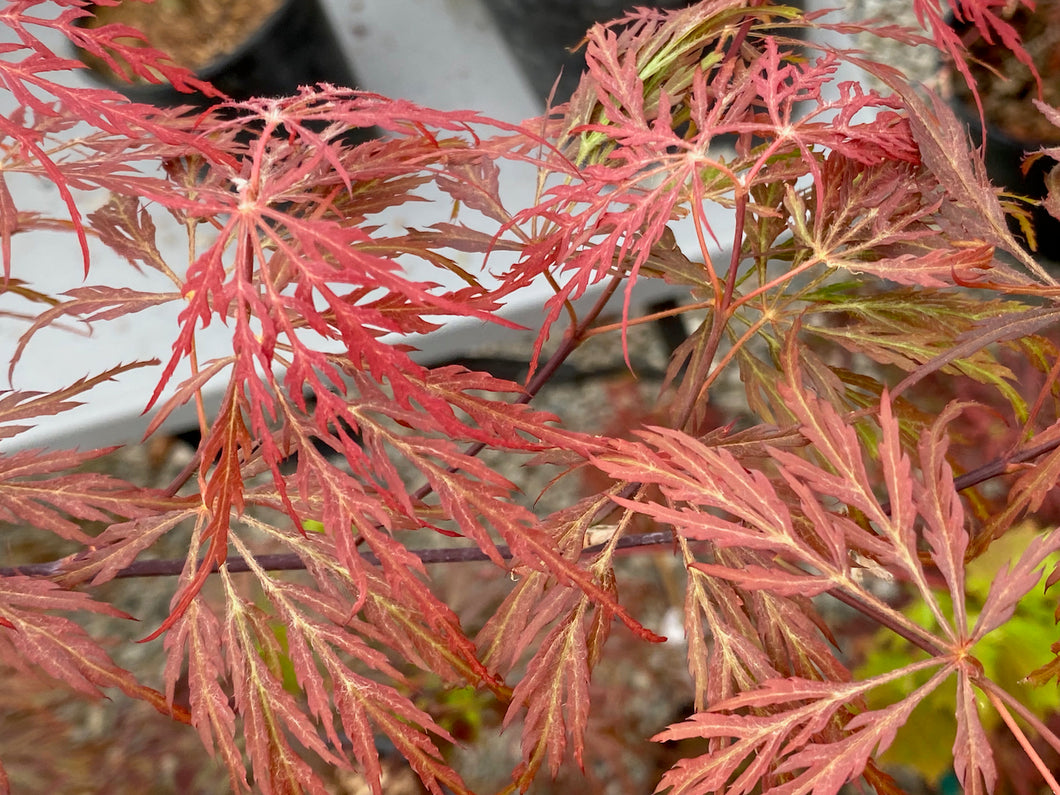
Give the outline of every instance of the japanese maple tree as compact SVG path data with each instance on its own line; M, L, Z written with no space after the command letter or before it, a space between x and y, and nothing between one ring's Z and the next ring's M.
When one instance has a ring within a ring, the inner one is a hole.
M0 573L0 660L5 676L42 676L86 699L119 691L194 729L239 792L325 792L319 764L362 772L373 794L383 792L378 740L389 741L432 793L472 791L445 752L453 733L408 684L419 670L498 706L522 747L508 790L522 792L567 764L592 765L593 671L617 648L630 658L662 640L625 598L619 552L660 546L682 562L690 715L653 739L702 741L657 781L666 793L835 793L857 779L881 793L900 789L876 761L932 691L955 690L953 769L967 792L993 792L1000 778L983 713L991 710L1024 750L1026 768L1060 794L1041 749L1060 751L1060 738L976 657L979 641L1002 629L1041 580L1060 538L1049 515L973 611L966 598L965 566L1041 509L1060 472L1056 282L1009 229L1027 221L1026 202L990 186L981 155L944 101L864 54L822 44L814 31L865 33L937 48L968 78L962 43L944 21L949 12L1026 59L999 0L914 0L922 31L757 2L710 0L670 13L639 9L586 35L587 70L571 102L518 126L324 84L203 113L138 105L111 91L66 88L61 73L83 67L37 36L57 33L131 77L210 89L117 26L81 27L86 0L8 0L0 15L9 32L0 74L22 111L1 121L0 230L7 312L25 319L0 400L0 438L10 439L132 367L156 367L158 388L141 399L154 433L179 406L196 405L202 440L185 471L163 490L84 469L108 450L8 449L0 454L0 519L61 538L72 552L45 564L9 559ZM697 318L693 332L673 353L659 412L621 438L588 432L534 407L534 399L582 344L603 334L621 337L664 314ZM19 368L43 328L120 322L167 303L180 308L166 362L122 362L46 394L19 385ZM504 303L542 280L551 287L522 384L463 367L417 364L408 338L435 332L455 315L509 328ZM85 631L85 614L128 617L105 597L112 579L168 574L148 581L171 609L141 640L166 645L162 677L116 663L111 641ZM528 467L561 465L569 478L592 469L599 490L540 516L480 452L524 457ZM817 611L829 599L908 644L908 659L881 675L857 677L840 628ZM12 238L59 231L77 240L84 279L50 294L35 282L41 264L12 250ZM438 589L454 561L512 575L486 621L470 621ZM160 272L172 286L156 292L93 281L92 245L110 247L136 269ZM62 203L53 217L23 209L5 181L15 173L50 181ZM437 209L437 224L393 234L378 221L385 210L424 199ZM537 169L539 191L528 207L505 202L497 176L509 167ZM632 292L646 280L666 281L680 306L635 318ZM1028 650L1027 681L1049 688L1060 669L1060 645ZM720 428L708 398L741 383L745 410ZM188 237L186 259L171 262L155 245L161 223ZM196 337L222 325L231 349L217 358L199 357ZM985 405L995 444L978 445L961 419ZM918 683L882 706L870 696L899 680ZM417 260L438 271L438 283L411 279L408 264ZM836 77L840 66L854 66L883 89ZM159 544L178 538L183 560L158 560ZM677 246L674 225L694 229L693 251ZM902 610L909 598L923 600L928 622ZM225 396L215 411L201 396L219 383ZM357 143L350 128L376 128L380 136ZM1060 123L1060 111L1038 103L1031 111ZM1039 379L1016 378L1014 361Z

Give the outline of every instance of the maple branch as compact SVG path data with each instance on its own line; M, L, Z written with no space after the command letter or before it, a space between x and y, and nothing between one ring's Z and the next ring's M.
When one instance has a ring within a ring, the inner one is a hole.
M513 403L515 405L528 404L551 379L570 356L584 340L586 333L592 324L603 311L625 278L620 274L616 274L604 289L594 305L586 314L580 322L571 326L565 334L558 348L528 382L523 392ZM433 487L427 482L411 495L414 500L420 501L432 493ZM487 446L485 442L474 442L463 451L466 456L477 456ZM449 469L451 473L457 471L454 467Z
M191 478L200 467L202 458L201 449L197 448L191 458L181 471L162 492L167 497L175 497L180 490Z
M719 307L719 314L727 314L732 303L735 291L741 258L742 244L744 239L747 208L747 192L739 192L735 199L735 208L733 243L728 271L726 275L724 290Z
M438 564L483 562L491 560L479 547L452 547L431 549L409 550L425 564ZM114 574L116 579L167 576L178 576L186 566L186 559L138 560ZM69 558L49 562L0 568L0 577L23 576L49 577L63 574L63 565ZM294 571L306 569L304 560L294 553L253 556L256 566L267 571ZM624 549L661 545L673 541L673 533L666 530L621 537L613 548ZM238 556L227 557L225 565L230 573L243 573L251 571L250 561ZM581 556L589 556L599 553L609 546L609 541L585 547ZM511 560L513 555L509 547L500 544L497 548L503 560ZM379 565L379 560L373 553L363 552L361 556L364 561L372 565ZM201 559L197 568L205 564L205 559ZM210 571L217 572L218 568L215 564Z
M978 485L993 478L1006 474L1009 466L1030 461L1035 458L1052 451L1060 446L1060 437L1006 456L999 457L958 477L954 478L953 482L955 490L959 492ZM885 513L890 513L890 500L883 500L880 504Z
M1003 456L954 479L954 487L959 491L972 487L992 478L1005 474L1010 465L1026 462L1052 451L1060 445L1060 438L1048 441L1027 449L1016 452L1009 456Z
M578 324L571 326L565 334L559 346L549 359L528 383L524 394L516 403L529 402L552 377L556 371L584 340L590 327L602 313L620 285L624 282L625 278L622 274L616 274L603 290L594 306L586 313Z
M986 693L996 708L995 699L1009 707L1032 728L1037 732L1039 736L1055 750L1060 752L1060 738L1040 719L1035 714L998 684L992 680L987 678L977 679L975 684Z
M901 637L914 646L926 652L934 657L942 657L948 653L946 649L938 644L932 635L925 630L918 632L914 631L912 627L904 625L895 620L894 616L874 606L863 601L853 594L847 592L838 587L832 587L823 592L862 614Z

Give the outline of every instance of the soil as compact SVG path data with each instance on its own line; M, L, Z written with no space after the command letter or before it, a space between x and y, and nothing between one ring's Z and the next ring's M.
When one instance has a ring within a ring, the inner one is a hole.
M969 25L954 24L954 28L962 35L971 55L971 70L979 88L987 121L1015 140L1037 144L1060 144L1060 131L1034 109L1031 100L1037 98L1037 87L1029 69L1017 61L1003 45L987 42ZM1038 0L1034 12L1020 5L1007 17L1007 21L1020 32L1024 46L1034 61L1042 80L1043 101L1052 106L1060 106L1060 0ZM955 89L958 97L974 106L968 88L957 78Z
M158 0L150 5L140 2L123 2L115 6L100 6L92 8L97 17L88 23L89 27L120 23L140 30L152 46L169 54L175 62L197 73L202 73L208 66L234 51L256 31L282 4L284 0ZM96 69L103 65L92 63Z

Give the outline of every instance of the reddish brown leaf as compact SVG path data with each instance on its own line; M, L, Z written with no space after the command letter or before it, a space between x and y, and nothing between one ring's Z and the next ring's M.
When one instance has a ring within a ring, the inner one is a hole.
M115 376L136 368L158 364L157 359L117 366L95 376L82 378L67 387L46 393L23 391L0 392L0 439L14 436L34 425L8 425L13 421L49 416L75 408L82 403L71 399L86 392L100 383L112 380Z
M138 267L140 263L164 272L168 269L155 244L155 225L148 212L135 197L116 195L105 205L88 216L90 222L102 242L127 259L130 263Z
M1060 527L1035 537L1017 560L1012 562L1006 570L999 572L992 582L988 595L970 636L970 642L975 642L1007 621L1012 615L1021 599L1040 582L1043 574L1041 567L1047 557L1060 549Z
M505 718L505 727L512 723L525 701L527 705L522 745L523 763L515 780L520 789L525 791L547 758L550 773L555 776L566 754L569 734L571 750L577 763L583 768L584 735L589 709L589 689L590 669L586 634L589 629L589 602L572 594L564 594L566 603L573 605L543 640L528 666L525 676L514 689L512 704Z
M160 712L187 723L188 717L184 711L174 707L159 693L137 681L132 674L116 666L105 651L73 620L44 611L87 611L122 618L132 617L109 605L92 600L87 594L65 590L47 580L14 575L0 578L0 659L17 670L33 665L57 681L87 696L103 697L103 688L117 687L131 697L148 702Z
M205 478L200 519L199 543L208 546L204 559L197 563L194 577L184 584L172 607L171 613L156 630L143 640L147 641L158 637L169 629L189 606L215 568L223 563L227 555L230 524L233 514L238 515L244 508L242 465L252 456L253 444L243 420L241 409L235 398L235 382L233 382L212 432L204 441L201 449L204 461L216 461L214 468Z
M953 748L955 773L966 793L994 793L998 774L990 741L981 721L978 704L979 698L966 672L958 671L957 688L957 733Z
M965 553L969 545L963 507L954 488L952 469L946 459L948 441L945 434L949 423L953 421L963 408L958 404L951 404L938 418L930 430L922 435L918 447L923 469L923 485L917 489L917 503L926 526L922 534L930 546L933 560L944 578L948 588L954 612L953 622L957 635L953 640L964 640L968 631L965 604Z
M221 647L221 627L213 613L197 601L193 601L164 640L169 655L165 666L167 699L172 702L177 681L181 673L183 653L187 649L187 683L190 695L191 720L207 748L213 753L219 753L229 774L234 790L249 789L242 754L236 743L236 718L228 695L223 688L224 673L223 659L216 653Z
M930 95L930 105L912 88L895 81L888 80L894 90L901 96L909 111L909 121L925 164L955 200L955 213L971 234L1010 253L1034 274L1045 276L1044 271L1017 242L1009 230L995 189L991 187L982 160L969 155L968 134L948 105L934 95Z
M838 793L844 784L858 777L876 748L886 748L915 705L951 673L944 669L904 701L885 709L860 713L846 723L844 738L833 742L815 742L838 711L873 686L872 682L847 684L774 679L753 690L714 705L709 713L698 713L684 723L672 726L654 738L657 742L698 737L730 740L704 756L681 761L662 778L658 792L668 788L670 794L723 791L736 795L751 792L761 780L774 785L765 790L772 793ZM780 711L764 714L726 714L739 708L783 706ZM903 673L925 667L925 663L910 666Z
M765 589L777 595L791 595L816 596L832 587L831 582L812 575L792 573L787 573L777 569L770 569L754 566L748 566L738 569L697 562L691 566L707 575L729 580L741 588L751 590Z
M153 495L108 475L95 473L59 474L114 451L110 448L83 453L64 451L47 453L33 450L21 451L0 457L0 517L5 521L49 530L63 537L89 544L91 540L72 519L109 522L118 517L131 518L146 516L152 509L140 503L141 498L148 499Z

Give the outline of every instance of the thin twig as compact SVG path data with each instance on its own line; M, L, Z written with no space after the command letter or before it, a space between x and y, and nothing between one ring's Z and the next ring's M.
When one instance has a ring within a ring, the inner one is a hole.
M961 491L1005 473L1009 465L1025 462L1056 449L1060 444L1059 438L996 460L968 472L954 480L955 489ZM135 562L118 573L116 578L126 578L148 576L176 576L182 571L185 562L181 560L143 560ZM478 548L421 549L413 552L425 563L451 563L485 561L489 558ZM0 567L0 578L20 575L48 577L61 575L64 559L18 566ZM296 554L262 555L254 559L267 570L296 570L304 568L304 564ZM631 536L618 542L618 548L646 546L664 543L673 537L668 531ZM247 563L236 557L228 559L229 572L247 572ZM377 561L372 553L362 553L364 560L374 565ZM504 558L510 558L510 553L506 547L499 547ZM586 547L586 553L600 550L603 546ZM889 513L889 501L883 501L882 506ZM640 484L628 484L634 489Z
M1054 795L1060 795L1060 784L1048 768L1043 760L1002 702L998 695L999 688L983 688L982 690L996 710L1025 753L1051 790Z
M424 564L440 564L482 562L491 560L479 547L451 547L445 548L411 550ZM138 560L116 573L115 579L166 576L177 576L183 571L186 564L186 559L162 559L158 560ZM260 568L270 571L289 571L302 570L306 567L303 558L294 553L254 556L254 561ZM21 576L51 577L63 574L61 561L10 567L0 567L0 577ZM615 546L620 549L661 545L672 542L673 534L668 531L654 532L627 536L620 539ZM230 573L242 573L250 571L249 562L241 557L232 555L224 564ZM590 556L603 550L607 544L603 543L585 547L582 551L582 556ZM360 557L369 565L378 565L378 558L370 552L363 552ZM503 559L510 560L513 556L509 548L502 545L498 549ZM198 566L204 565L204 560L200 560Z
M594 305L579 322L569 328L558 348L530 380L523 392L513 403L517 405L529 403L552 378L560 368L584 340L585 334L603 311L623 280L622 275L616 275L605 287ZM421 501L433 492L433 486L428 482L411 494L414 501ZM475 442L464 449L464 456L475 457L488 446L485 442ZM457 467L450 467L448 471L452 473L457 471Z

